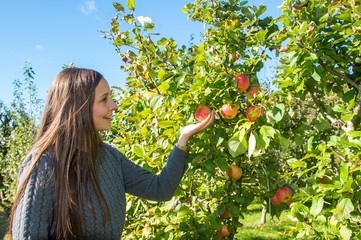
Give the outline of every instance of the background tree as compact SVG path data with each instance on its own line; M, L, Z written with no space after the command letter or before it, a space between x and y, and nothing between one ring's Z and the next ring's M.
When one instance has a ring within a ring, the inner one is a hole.
M26 62L24 69L24 80L14 80L14 99L9 108L5 104L1 103L0 116L1 116L0 129L1 133L0 142L0 174L1 178L0 187L1 202L0 203L2 209L9 213L15 192L17 187L16 183L19 165L27 153L28 149L32 146L36 131L36 126L39 121L40 111L42 107L42 100L37 97L37 89L34 80L34 72L30 63Z

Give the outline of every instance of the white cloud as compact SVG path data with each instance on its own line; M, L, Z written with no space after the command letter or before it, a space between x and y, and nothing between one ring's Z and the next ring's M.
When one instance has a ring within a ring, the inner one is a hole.
M93 0L89 0L91 1L85 1L83 5L80 6L80 9L83 14L88 15L94 11L98 9L95 6L95 1Z
M36 47L35 45L36 49L41 50L43 49L43 46L41 45L36 45Z

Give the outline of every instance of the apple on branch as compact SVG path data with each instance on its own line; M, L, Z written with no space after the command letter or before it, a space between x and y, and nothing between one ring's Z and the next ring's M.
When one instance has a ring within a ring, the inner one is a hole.
M222 225L221 229L218 231L217 230L217 235L220 236L225 237L229 236L230 232L229 232L227 227L226 225Z
M220 216L223 218L230 218L231 216L229 209L226 207L224 211Z
M237 91L240 92L244 92L248 89L250 84L249 80L247 76L242 74L239 74L234 77L235 80L237 80Z
M242 176L242 169L239 167L235 165L229 165L227 170L226 173L231 179L237 180L241 178Z
M261 91L261 89L257 86L252 86L247 92L248 96L249 94L253 99L259 91L260 93Z
M279 188L276 193L277 200L281 203L291 204L293 194L292 193L292 189L288 187L281 187L283 188Z
M270 197L271 202L274 206L278 206L282 203L278 201L280 200L278 200L276 195L274 195L271 199Z
M226 119L232 119L237 115L238 111L236 107L233 107L229 104L223 104L221 108L221 112L222 116Z
M253 122L257 120L257 118L261 115L263 115L263 111L262 108L255 106L250 106L247 110L246 112L246 116L248 120Z
M207 106L203 105L202 105L198 107L195 112L195 117L199 122L203 121L207 118L211 111Z

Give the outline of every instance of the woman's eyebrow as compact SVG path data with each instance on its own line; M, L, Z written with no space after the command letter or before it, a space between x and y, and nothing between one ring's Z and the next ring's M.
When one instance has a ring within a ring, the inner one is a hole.
M103 94L99 97L101 98L105 96L107 96L111 93L109 92L107 92Z

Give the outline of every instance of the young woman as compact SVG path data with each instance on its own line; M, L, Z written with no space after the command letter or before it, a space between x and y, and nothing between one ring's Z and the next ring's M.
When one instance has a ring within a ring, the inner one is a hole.
M98 132L111 129L111 117L113 112L117 107L110 97L110 89L108 84L101 74L93 70L76 68L69 68L60 72L53 81L49 90L43 118L35 143L22 164L20 169L18 182L19 186L10 218L10 233L13 239L120 239L124 225L126 200L125 193L127 193L151 200L164 201L171 199L187 167L186 159L188 154L184 149L190 139L193 135L202 131L214 121L214 111L210 114L206 120L184 127L177 143L168 157L168 161L159 175L155 175L128 160L125 155L110 145L103 142Z

